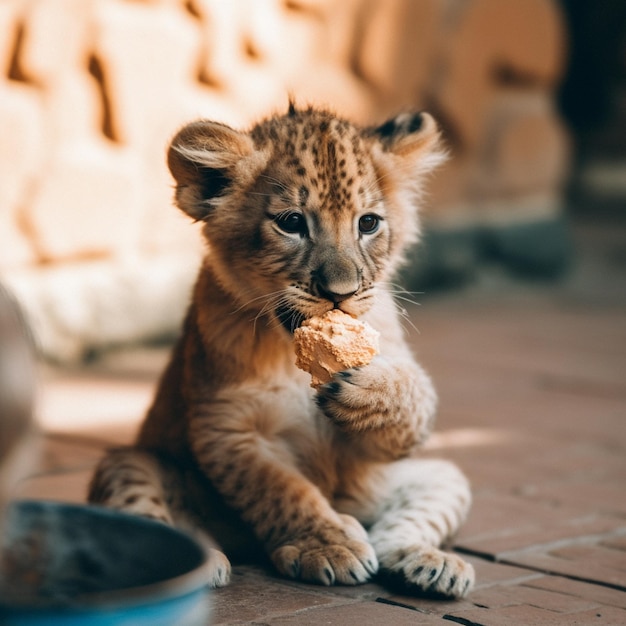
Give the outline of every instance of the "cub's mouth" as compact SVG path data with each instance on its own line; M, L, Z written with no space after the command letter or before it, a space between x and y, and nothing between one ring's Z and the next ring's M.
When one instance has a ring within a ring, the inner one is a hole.
M303 322L311 316L303 313L294 308L285 305L275 308L275 314L278 319L285 330L291 334L301 326ZM314 314L316 315L321 315L330 309L326 308ZM335 308L341 309L341 307L336 306Z

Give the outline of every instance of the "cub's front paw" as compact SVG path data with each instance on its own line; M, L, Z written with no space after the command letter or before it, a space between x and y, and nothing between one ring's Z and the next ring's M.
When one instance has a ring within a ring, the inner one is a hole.
M305 581L326 585L339 584L352 585L364 583L377 571L378 565L374 549L367 541L365 532L355 519L353 524L345 524L343 528L325 526L317 528L310 533L290 538L287 542L272 552L271 558L280 573L288 577L301 579Z
M317 398L318 407L342 429L353 432L378 431L384 428L390 436L395 438L394 445L406 452L414 445L424 442L431 432L436 410L437 398L430 378L418 365L410 362L393 363L378 355L367 365L337 373L332 380L319 388ZM395 429L392 434L389 428Z
M475 577L473 566L453 553L448 553L430 546L416 546L411 549L404 549L396 554L388 555L381 557L381 574L391 580L402 585L407 592L434 594L450 598L461 598L467 595L473 586Z
M395 390L396 385L385 368L380 366L380 359L375 358L370 364L359 368L354 368L335 374L333 380L319 388L317 398L318 405L326 415L339 425L357 430L370 428L384 425L391 417L397 415L398 390Z

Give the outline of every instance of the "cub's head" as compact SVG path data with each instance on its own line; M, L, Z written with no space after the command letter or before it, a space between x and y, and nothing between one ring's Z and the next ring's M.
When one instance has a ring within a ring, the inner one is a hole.
M204 234L209 244L208 262L220 283L239 303L277 318L290 331L304 319L336 307L357 316L365 313L402 259L403 250L418 234L417 206L422 176L442 161L436 124L427 113L403 114L377 127L359 128L327 112L314 109L297 110L291 105L288 114L264 121L245 133L212 121L197 121L183 128L173 140L168 153L168 164L177 184L176 201L179 207L194 219L204 222Z

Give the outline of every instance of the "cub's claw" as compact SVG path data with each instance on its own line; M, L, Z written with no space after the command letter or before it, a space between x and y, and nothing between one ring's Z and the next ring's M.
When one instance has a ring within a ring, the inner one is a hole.
M209 572L209 579L208 584L210 588L217 588L226 586L230 582L231 570L231 565L227 557L221 552L215 549L210 549L208 562Z
M344 522L344 528L327 527L318 529L309 535L293 538L272 552L271 558L280 573L288 577L325 585L341 584L352 585L364 583L377 572L378 564L374 550L367 540L365 531L357 521L348 516L341 516Z
M473 587L475 576L473 566L453 553L448 553L433 547L425 546L417 546L410 550L403 550L396 560L393 555L384 557L380 573L400 582L407 591L436 594L450 598L461 598L466 596Z

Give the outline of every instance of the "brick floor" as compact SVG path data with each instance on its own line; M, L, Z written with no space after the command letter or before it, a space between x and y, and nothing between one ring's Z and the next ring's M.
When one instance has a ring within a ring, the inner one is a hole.
M526 586L555 591L576 598L590 599L604 606L614 606L618 608L626 609L626 593L622 590L614 589L600 585L591 584L558 576L551 575L547 576L541 576L522 583Z
M583 283L594 276L587 272L583 281L578 274L558 285L512 288L499 282L472 290L424 298L421 308L409 307L412 321L421 332L412 339L419 357L436 381L441 397L439 431L423 454L454 459L467 473L474 486L475 502L470 518L456 540L456 547L476 566L476 590L464 601L448 602L402 596L375 583L354 587L325 588L284 580L258 566L236 566L231 587L213 593L213 624L464 624L488 626L526 625L626 624L626 337L626 267L613 286L605 301L596 285L587 296ZM80 371L45 371L40 415L45 435L41 467L17 487L16 496L82 500L92 466L106 446L131 440L166 356L164 348L109 355Z

